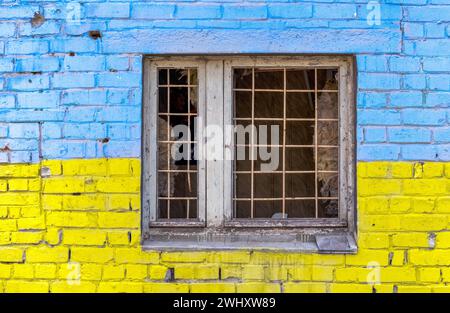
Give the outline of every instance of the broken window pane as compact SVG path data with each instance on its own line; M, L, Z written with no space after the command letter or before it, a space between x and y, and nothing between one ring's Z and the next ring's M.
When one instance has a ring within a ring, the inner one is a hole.
M254 149L251 148L250 134L246 136L245 147L240 147L243 143L236 138L236 149L241 148L245 151L245 159L236 159L234 163L234 218L268 218L272 219L307 218L338 218L338 213L339 114L338 70L333 68L234 68L234 114L235 126L246 126L254 125L255 136ZM276 139L268 135L263 142L259 136L262 124L268 128L278 126L280 130ZM267 155L274 157L269 152L264 159L261 155L262 147L266 153L278 148L278 162L268 170L265 166L268 162ZM250 158L250 150L254 151L255 156Z
M182 219L197 218L198 214L197 203L197 161L195 157L196 143L194 131L198 100L197 95L197 70L192 68L185 69L160 69L158 74L159 80L158 93L159 97L158 126L158 192L159 202L158 219Z
M284 83L284 74L283 70L275 69L260 69L256 68L254 71L255 81L255 89L283 89Z

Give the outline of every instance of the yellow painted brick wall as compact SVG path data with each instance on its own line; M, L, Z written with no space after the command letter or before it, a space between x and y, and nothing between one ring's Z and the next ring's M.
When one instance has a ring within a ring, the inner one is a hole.
M143 251L140 246L140 161L136 159L98 159L90 160L46 161L39 164L0 165L0 291L8 292L213 292L450 292L450 211L450 163L437 163L375 162L358 164L358 253L354 255L329 255L248 251L224 252L177 252ZM164 281L173 272L173 281Z

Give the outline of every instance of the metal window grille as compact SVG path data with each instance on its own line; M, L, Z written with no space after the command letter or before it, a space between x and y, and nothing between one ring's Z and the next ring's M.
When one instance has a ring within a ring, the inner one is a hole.
M243 147L249 160L239 160L235 157L233 172L234 184L233 217L249 219L262 218L282 219L297 218L337 218L339 210L339 177L338 173L339 155L339 107L338 68L301 68L291 67L269 68L246 67L233 69L234 125L255 125L247 141L243 144L235 143L235 149ZM261 169L262 160L254 155L260 148L279 149L280 161L276 170L265 171ZM280 130L280 137L276 145L268 141L262 144L253 141L261 137L253 135L253 131L261 131L260 125L278 126Z
M167 220L178 219L194 219L198 218L197 193L197 184L198 178L197 161L194 154L197 143L195 139L194 120L197 115L198 91L197 68L158 68L158 173L158 218ZM181 126L189 130L189 138L181 137L176 128Z

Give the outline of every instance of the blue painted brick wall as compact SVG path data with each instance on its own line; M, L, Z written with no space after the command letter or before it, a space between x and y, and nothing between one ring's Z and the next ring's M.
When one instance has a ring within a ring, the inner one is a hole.
M42 140L41 158L139 157L141 153L142 55L156 53L176 54L181 53L305 53L354 54L357 61L357 146L359 160L450 160L450 0L380 0L380 20L373 20L373 7L365 0L337 0L291 1L287 0L253 1L223 0L187 1L91 0L87 1L5 0L0 3L0 149L0 162L36 162L39 158L39 140ZM36 11L46 18L42 25L34 26L30 23ZM92 30L100 30L102 37L94 41L87 33Z

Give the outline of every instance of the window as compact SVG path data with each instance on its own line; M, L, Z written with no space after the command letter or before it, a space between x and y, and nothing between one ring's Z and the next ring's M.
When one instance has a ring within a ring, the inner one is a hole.
M144 246L156 248L229 249L252 248L271 248L289 250L306 250L328 252L355 251L354 230L355 219L354 196L355 181L354 148L355 110L354 101L353 58L345 56L282 56L224 57L149 57L145 59L144 75L143 180L142 198Z

